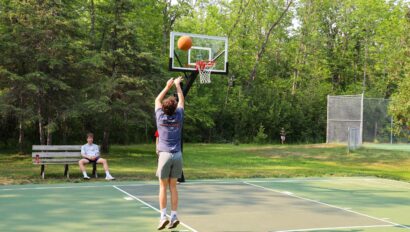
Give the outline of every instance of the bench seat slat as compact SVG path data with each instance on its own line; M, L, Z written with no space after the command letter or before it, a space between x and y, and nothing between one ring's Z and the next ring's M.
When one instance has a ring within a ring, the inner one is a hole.
M43 157L39 159L41 160L39 161L44 160L62 160L60 161L69 160L76 160L78 161L83 158L79 157ZM36 158L34 157L31 159L36 160Z
M32 163L35 165L43 165L56 164L60 165L65 164L78 164L78 160L77 162L54 162L38 163Z
M46 158L42 158L41 157L40 162L43 161L48 161L52 160L61 162L64 161L69 160L67 161L73 160L71 161L76 161L78 162L81 158L65 157L57 157L59 158L51 157L44 157ZM33 162L37 160L36 158L32 158Z
M40 162L47 162L51 161L60 162L71 161L75 161L77 162L81 159L73 158L43 158L45 159L40 159ZM32 159L33 162L37 161L35 160L37 159Z
M33 159L33 164L49 164L53 163L58 164L78 164L78 160L67 160L69 159L63 160L57 160L52 159L48 160L40 160L40 162L38 163L34 160Z
M76 157L81 158L81 153L77 151L78 152L33 152L32 155L33 158L37 156L37 154L40 158L49 157Z

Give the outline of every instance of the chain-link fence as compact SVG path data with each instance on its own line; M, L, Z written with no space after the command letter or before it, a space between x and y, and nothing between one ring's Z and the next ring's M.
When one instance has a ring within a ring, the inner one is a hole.
M360 134L360 129L358 128L350 128L349 126L348 131L348 150L349 152L357 149L360 145L360 140L359 142Z
M376 143L385 143L408 142L408 139L404 137L395 135L393 132L394 125L393 118L388 114L389 100L378 98L366 98L361 94L359 95L328 96L327 115L327 143L345 143L349 141L349 128L357 128L359 134L357 139L360 145L365 142Z
M389 100L385 99L377 98L364 98L363 101L363 142L388 143L393 143L393 119L388 113Z
M359 128L360 131L358 140L359 140L361 144L362 138L362 124L363 120L362 107L363 101L362 95L347 95L343 96L328 96L327 111L327 143L343 143L348 141L348 128Z

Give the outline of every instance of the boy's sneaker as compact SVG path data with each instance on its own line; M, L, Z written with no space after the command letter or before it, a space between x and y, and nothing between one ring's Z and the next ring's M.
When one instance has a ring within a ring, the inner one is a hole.
M177 227L180 222L177 217L173 217L171 220L170 224L168 228L168 229L172 229Z
M115 180L115 178L110 175L107 175L105 179L108 180Z
M83 179L86 180L90 180L90 177L88 176L84 176Z
M164 229L169 223L169 220L166 218L162 219L161 219L157 229L160 230Z

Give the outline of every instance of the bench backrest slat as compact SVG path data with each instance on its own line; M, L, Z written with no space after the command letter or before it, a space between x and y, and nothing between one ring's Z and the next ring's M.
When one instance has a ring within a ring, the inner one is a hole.
M33 164L74 164L78 162L81 158L81 145L32 145L32 160Z
M33 145L32 148L33 151L80 151L82 146L80 145Z

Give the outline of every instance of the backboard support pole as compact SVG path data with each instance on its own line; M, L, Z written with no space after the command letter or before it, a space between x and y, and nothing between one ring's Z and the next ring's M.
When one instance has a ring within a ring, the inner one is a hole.
M198 75L198 72L191 72L191 73L188 77L184 71L184 73L186 81L186 85L183 85L183 83L181 83L181 87L183 92L184 97L186 97L189 91L196 79ZM184 136L183 129L182 127L181 136L181 151L183 154L183 138ZM178 182L182 182L181 183L186 181L185 178L184 174L182 171L182 175L179 179L178 177ZM179 101L177 93L174 93L174 95L177 99L177 101Z

